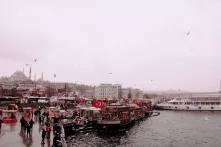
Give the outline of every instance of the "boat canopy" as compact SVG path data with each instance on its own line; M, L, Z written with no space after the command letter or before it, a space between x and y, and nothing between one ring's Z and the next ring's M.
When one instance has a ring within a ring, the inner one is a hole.
M79 108L82 110L93 111L100 111L101 109L100 108L92 107L84 107L80 106Z

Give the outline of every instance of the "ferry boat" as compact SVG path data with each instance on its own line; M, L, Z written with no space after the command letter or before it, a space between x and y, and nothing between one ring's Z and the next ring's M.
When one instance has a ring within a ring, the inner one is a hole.
M96 126L98 130L114 130L123 129L130 125L133 121L134 123L134 118L132 121L131 116L131 107L129 106L123 105L116 103L114 103L105 107L101 110L100 116L97 117L97 121Z
M156 105L158 109L171 110L184 110L207 111L221 111L221 97L219 96L214 96L216 97L210 96L206 96L208 97L198 97L180 98L175 98L167 102L161 103Z
M17 121L17 110L0 110L2 112L0 112L2 116L1 115L2 121L2 122L7 124L16 123Z

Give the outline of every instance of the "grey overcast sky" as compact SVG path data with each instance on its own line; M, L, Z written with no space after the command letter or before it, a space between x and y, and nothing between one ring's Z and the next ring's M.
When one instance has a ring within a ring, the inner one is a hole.
M218 91L221 78L221 0L61 0L0 0L0 76L9 76L15 71L25 69L26 75L29 69L24 64L32 64L33 72L37 73L38 78L43 71L45 79L53 80L53 74L57 73L56 81L73 82L89 84L110 83L120 83L124 87L131 86L147 90L159 90L178 89L192 91ZM34 64L34 58L39 60Z

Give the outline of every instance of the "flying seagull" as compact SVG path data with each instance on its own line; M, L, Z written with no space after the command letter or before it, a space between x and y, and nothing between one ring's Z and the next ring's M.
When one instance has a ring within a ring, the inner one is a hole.
M186 34L186 36L189 36L190 35L190 31L189 30Z

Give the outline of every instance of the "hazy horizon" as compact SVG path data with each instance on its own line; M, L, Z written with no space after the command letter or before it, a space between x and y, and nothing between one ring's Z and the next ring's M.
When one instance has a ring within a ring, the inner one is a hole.
M126 87L130 86L144 90L160 90L179 89L185 91L219 91L221 76L221 69L219 67L221 52L221 19L221 1L217 0L198 0L194 1L190 0L170 0L166 1L160 0L155 1L147 0L120 0L104 1L84 0L80 1L72 0L59 1L53 0L44 1L12 0L1 0L0 5L0 65L1 69L0 76L10 76L14 71L24 69L27 75L29 68L26 64L32 65L32 78L36 72L38 79L44 72L44 78L53 81L74 82L85 84L96 85L100 83L119 83ZM56 80L52 75L56 74ZM33 59L37 59L36 64Z

